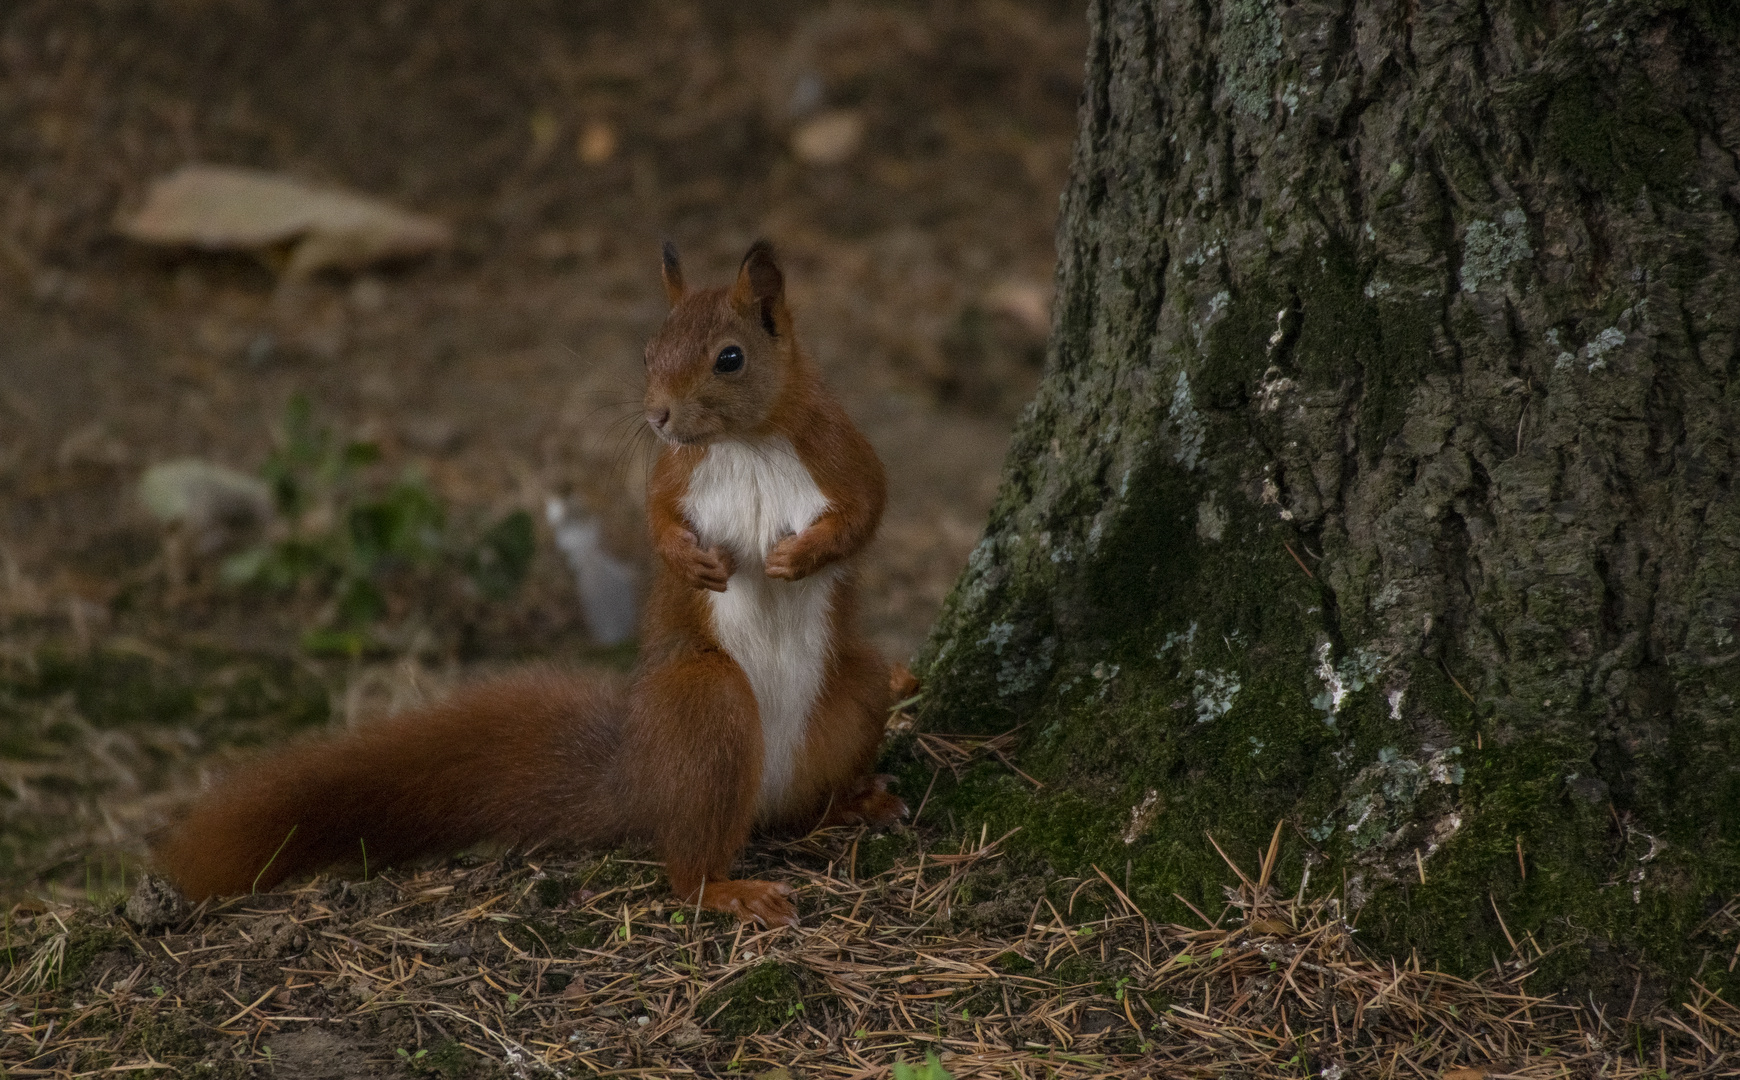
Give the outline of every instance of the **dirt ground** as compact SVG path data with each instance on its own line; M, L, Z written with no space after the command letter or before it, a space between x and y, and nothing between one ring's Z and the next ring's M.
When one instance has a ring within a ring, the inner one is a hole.
M1048 312L1056 200L1066 178L1086 31L1079 3L994 1L884 5L394 1L362 4L210 0L149 4L25 0L0 10L0 711L8 841L0 861L11 886L92 874L92 847L137 854L140 832L213 752L408 701L476 666L540 657L627 662L589 647L571 579L542 523L546 498L557 495L602 517L610 546L645 570L640 521L645 443L637 438L640 348L665 311L656 271L659 240L676 241L692 282L724 282L753 238L770 237L782 250L801 337L889 467L892 502L864 569L867 628L892 656L911 654L980 532L1012 420L1036 383ZM459 589L392 604L370 651L349 661L312 657L298 643L331 598L226 587L216 571L225 553L165 532L135 493L147 466L188 455L255 471L283 441L287 402L300 393L337 435L378 445L373 483L416 469L455 520L483 520L523 508L539 522L531 579L513 600L491 604ZM457 240L449 253L365 273L281 282L265 259L149 249L116 236L115 217L138 205L150 180L190 161L252 166L355 189L451 223ZM797 152L806 124L837 113L859 126L862 144L834 165Z

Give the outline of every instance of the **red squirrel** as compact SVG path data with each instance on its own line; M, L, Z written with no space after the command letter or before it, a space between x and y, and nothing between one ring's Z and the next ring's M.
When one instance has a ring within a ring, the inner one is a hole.
M872 771L891 697L889 666L855 630L856 588L850 560L872 537L884 508L886 478L876 453L829 392L795 338L780 268L769 244L751 246L730 289L688 290L673 245L664 247L662 279L672 310L646 350L645 419L662 443L649 483L648 518L657 567L642 625L639 665L628 682L534 670L461 690L443 702L326 741L293 748L240 771L204 795L154 850L158 864L192 900L271 887L287 877L336 864L385 864L454 851L486 839L518 844L554 840L593 847L650 841L681 901L772 925L797 923L789 885L730 877L731 866L756 827L780 830L897 819L907 808Z

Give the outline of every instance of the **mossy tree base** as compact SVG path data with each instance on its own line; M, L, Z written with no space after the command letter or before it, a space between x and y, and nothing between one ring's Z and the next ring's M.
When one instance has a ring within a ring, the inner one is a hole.
M1699 926L1740 888L1740 505L1733 496L1738 408L1740 8L1701 2L1441 3L1107 0L1095 5L1081 132L1061 226L1058 306L1044 384L1020 424L989 526L920 660L928 729L993 733L1021 726L1019 762L1043 791L991 764L940 786L931 812L1023 831L1013 842L1060 871L1123 873L1152 915L1188 918L1176 895L1216 912L1229 873L1206 836L1251 863L1279 819L1289 823L1279 882L1344 889L1368 944L1464 972L1485 967L1525 935L1547 952L1534 989L1574 986L1618 998L1665 991L1700 970ZM1702 977L1725 979L1725 954Z

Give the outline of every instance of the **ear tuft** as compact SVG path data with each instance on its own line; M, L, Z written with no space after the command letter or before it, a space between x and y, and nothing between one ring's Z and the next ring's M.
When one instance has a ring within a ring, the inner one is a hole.
M676 245L667 239L662 246L662 257L661 276L668 301L674 306L683 299L686 291Z
M779 317L784 311L784 280L771 243L763 239L752 244L745 256L730 296L732 306L745 315L755 317L770 336L779 337Z

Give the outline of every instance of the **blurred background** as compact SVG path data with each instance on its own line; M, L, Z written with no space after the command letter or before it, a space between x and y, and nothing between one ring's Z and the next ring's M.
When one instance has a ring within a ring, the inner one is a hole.
M1037 0L875 4L233 0L13 0L0 9L0 886L5 892L112 889L137 866L145 835L207 772L255 746L406 706L484 669L534 659L627 667L634 643L622 637L648 566L641 519L647 440L638 436L641 348L666 310L657 274L659 240L677 242L691 283L724 284L756 236L780 247L801 339L889 467L892 502L864 569L867 631L894 658L911 654L980 534L1012 422L1036 385L1049 317L1055 211L1068 171L1086 30L1080 3Z

